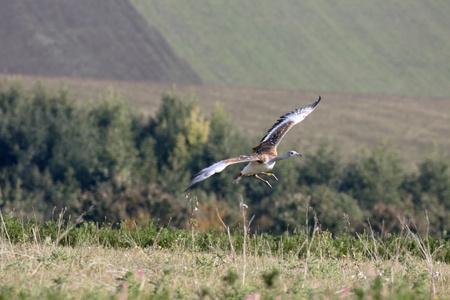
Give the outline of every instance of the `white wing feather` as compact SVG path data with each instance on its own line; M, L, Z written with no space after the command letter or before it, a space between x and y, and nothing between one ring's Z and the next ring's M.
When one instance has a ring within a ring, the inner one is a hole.
M210 177L215 174L220 172L224 170L228 165L222 161L219 161L208 167L203 169L194 176L185 191L192 187L194 185Z
M226 159L219 161L208 167L203 169L195 175L194 175L185 191L186 191L194 185L210 177L215 174L220 172L224 170L228 165L233 164L245 162L254 161L260 159L256 156L248 156L242 155L237 157Z

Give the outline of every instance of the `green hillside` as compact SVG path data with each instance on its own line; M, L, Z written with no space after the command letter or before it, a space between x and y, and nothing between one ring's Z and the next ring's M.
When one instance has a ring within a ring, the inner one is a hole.
M217 1L205 3L201 1L147 0L130 0L150 24L161 32L177 55L189 63L205 83L214 85L280 88L339 92L437 97L450 97L450 19L450 1L377 1L359 2L347 0L337 2L328 0L316 1Z
M30 75L152 81L170 83L181 83L239 87L289 89L312 91L450 98L450 18L450 2L441 0L430 2L415 0L408 1L358 2L347 0L336 2L330 0L310 1L216 1L212 2L163 0L97 1L80 0L76 1L12 1L0 0L2 7L0 14L0 73Z

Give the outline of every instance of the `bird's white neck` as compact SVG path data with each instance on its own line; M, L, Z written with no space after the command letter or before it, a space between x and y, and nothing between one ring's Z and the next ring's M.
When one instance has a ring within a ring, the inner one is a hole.
M275 157L270 160L269 160L268 164L274 163L275 162L286 159L290 157L288 153L286 153L280 156Z

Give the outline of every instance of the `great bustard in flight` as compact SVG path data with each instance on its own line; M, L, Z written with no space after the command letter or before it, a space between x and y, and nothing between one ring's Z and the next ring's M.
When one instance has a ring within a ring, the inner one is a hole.
M295 110L280 117L278 121L270 128L265 136L261 140L259 145L253 148L254 155L250 156L243 155L236 157L222 160L202 170L192 178L186 190L211 176L224 170L228 165L245 162L249 162L236 177L235 183L239 182L242 177L247 176L253 176L259 180L263 181L267 186L272 187L268 181L260 177L258 174L266 175L273 178L278 181L277 177L272 173L267 172L272 170L276 162L291 157L302 156L295 151L289 151L279 157L277 151L277 147L285 135L291 127L305 119L315 108L322 98L319 95L319 99L311 105Z

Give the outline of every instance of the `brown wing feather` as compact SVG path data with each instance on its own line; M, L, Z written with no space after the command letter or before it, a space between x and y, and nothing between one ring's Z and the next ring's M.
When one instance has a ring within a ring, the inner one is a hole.
M299 109L297 109L280 117L276 123L271 127L267 133L262 139L259 145L252 149L254 153L261 154L271 154L277 155L276 149L279 144L284 136L289 130L293 126L301 121L314 110L317 105L321 100L321 98L319 95L319 99L315 102L309 105Z
M247 162L259 160L258 156L248 156L242 155L240 156L223 160L223 162L227 164L227 165L244 162Z
M279 144L281 140L287 132L295 123L294 121L290 121L290 122L285 123L280 126L267 137L264 138L266 139L253 149L253 152L258 154L269 153L275 156L277 156L277 151L276 149Z

